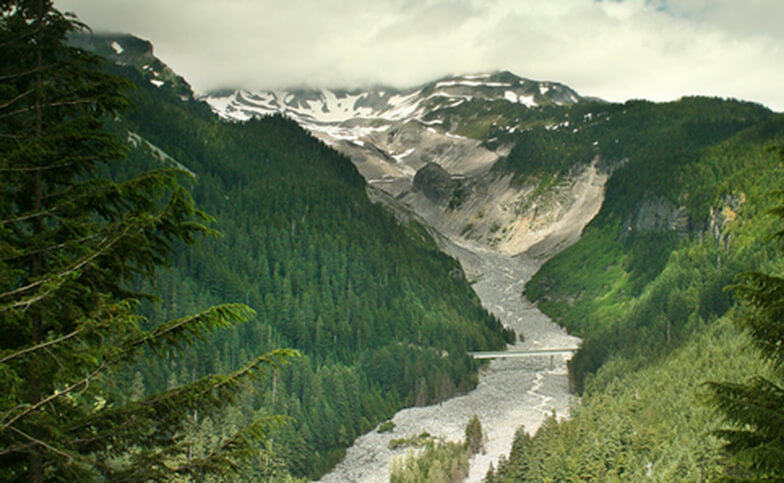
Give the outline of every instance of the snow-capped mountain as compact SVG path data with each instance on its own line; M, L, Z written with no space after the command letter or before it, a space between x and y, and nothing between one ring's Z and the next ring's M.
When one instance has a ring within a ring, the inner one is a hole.
M300 122L319 124L331 124L361 119L368 120L377 119L387 121L422 119L435 111L453 108L472 100L494 101L501 100L533 107L557 104L562 106L580 101L580 96L571 89L561 84L550 82L539 82L521 78L508 72L499 72L450 77L416 88L405 90L383 87L355 91L325 89L269 91L252 92L241 90L224 95L217 93L208 95L205 99L220 115L228 119L245 120L255 116L280 112Z
M559 223L574 225L571 221L579 210L597 210L600 205L604 180L586 158L586 168L531 203L531 197L536 194L537 179L521 184L512 183L511 177L491 170L498 160L507 155L521 132L534 128L574 130L568 107L587 100L563 84L524 79L507 71L447 77L412 89L382 87L360 90L296 89L292 90L214 92L203 98L221 118L232 121L244 121L254 117L280 113L296 121L313 134L348 156L373 188L371 195L392 204L401 202L420 215L439 232L467 242L491 245L514 254L544 239L549 228Z
M584 100L575 91L559 83L531 81L505 71L449 77L410 89L382 87L360 90L298 89L292 90L214 92L203 98L223 119L242 121L258 116L281 113L296 121L324 141L349 155L369 182L392 183L405 179L410 184L416 171L429 162L435 162L454 175L469 175L486 170L498 157L496 150L488 150L480 140L492 123L497 111L513 106L518 109L528 109L556 105L569 105ZM505 127L513 131L517 126L510 124Z
M542 191L538 177L514 181L511 172L490 169L531 131L565 131L577 133L585 123L599 122L601 111L584 113L573 110L585 101L598 101L583 97L562 83L527 80L506 71L447 77L410 89L379 87L352 90L298 89L253 92L244 90L215 92L200 97L223 119L233 122L280 112L349 157L369 183L368 195L402 213L414 212L439 233L463 242L494 247L508 253L518 253L536 244L554 246L579 233L582 225L573 221L587 210L599 210L606 174L599 173L589 157L584 165ZM196 100L187 81L154 56L152 43L131 35L118 34L74 35L72 44L97 53L114 63L134 67L151 89L159 89L188 102ZM159 151L145 140L130 132L128 142ZM551 241L552 227L562 226L564 235ZM170 156L159 152L160 161L171 163Z

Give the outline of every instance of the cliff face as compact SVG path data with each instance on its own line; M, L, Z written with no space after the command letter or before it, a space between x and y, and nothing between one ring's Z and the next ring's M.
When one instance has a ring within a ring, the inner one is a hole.
M624 226L624 232L629 233L635 231L645 232L655 230L676 232L681 237L687 237L690 231L689 224L689 217L686 208L682 206L677 206L663 197L646 198L640 203L635 212L627 217Z
M428 163L416 173L413 180L412 187L413 192L422 192L428 200L439 205L447 205L451 203L457 187L457 182L453 180L449 172L437 164L433 163Z
M737 195L726 195L721 198L721 204L716 207L712 207L706 219L694 220L688 212L685 206L677 206L663 197L653 198L645 198L633 213L627 217L623 226L622 237L632 232L667 231L676 233L679 237L684 238L691 236L703 237L710 236L725 249L731 242L731 235L728 231L728 227L733 223L746 200L745 194L741 193Z

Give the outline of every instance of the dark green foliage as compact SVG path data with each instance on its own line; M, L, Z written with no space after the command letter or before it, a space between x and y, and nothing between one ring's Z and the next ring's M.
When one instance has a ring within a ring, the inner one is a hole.
M475 413L469 420L465 428L466 444L473 455L476 454L484 450L484 436L481 423Z
M102 126L129 104L121 93L130 83L100 70L97 57L63 44L68 33L84 28L75 18L59 13L48 0L0 2L0 204L0 479L7 481L137 481L235 474L240 461L253 455L275 418L260 418L243 427L239 427L200 458L191 458L182 432L190 413L214 414L227 404L236 403L246 380L259 381L265 367L277 368L281 360L294 352L279 351L251 359L229 374L209 376L144 398L137 383L132 399L117 393L112 380L125 367L140 360L146 351L170 358L197 339L254 316L246 305L226 304L170 321L158 320L150 324L135 312L142 293L132 287L153 277L157 268L167 264L173 247L193 243L199 234L212 232L203 224L211 218L196 208L188 192L181 184L188 174L178 169L158 169L119 181L97 175L128 151L125 145Z
M612 355L662 354L679 344L694 330L726 313L733 304L733 294L725 290L737 273L769 260L772 254L758 238L755 226L732 219L757 220L762 211L761 204L775 187L780 175L776 160L766 148L784 134L784 117L775 116L709 149L701 150L696 161L685 157L683 183L671 183L683 191L674 198L690 198L683 194L698 191L710 194L712 216L698 219L688 208L688 232L682 233L662 228L635 229L634 221L644 204L627 205L628 198L613 198L609 191L602 211L586 229L581 240L574 246L547 262L526 286L526 296L539 303L539 307L572 332L584 338L582 349L570 364L575 390L582 391L585 374L593 373ZM699 185L705 171L724 173L718 181ZM648 185L639 185L637 192L648 190Z
M747 338L729 326L737 311L734 298L746 295L725 289L742 271L778 268L778 255L764 239L774 223L763 212L784 179L779 161L768 148L784 140L784 116L761 113L753 126L728 136L728 132L742 127L754 106L689 99L682 105L627 104L629 116L634 108L660 115L685 110L665 123L655 115L646 120L662 136L659 140L642 132L639 140L629 136L633 150L619 142L618 153L638 153L614 172L608 184L604 207L576 244L547 262L526 287L526 293L542 310L584 340L569 368L574 389L582 393L581 403L573 409L569 422L547 422L533 438L519 434L512 455L490 475L489 481L590 480L701 480L732 476L750 478L775 475L781 460L778 446L760 446L761 440L781 441L779 380L746 350ZM713 411L698 400L705 380L738 380L752 375L749 385L728 384L713 387L735 426L717 433L731 441L730 448L742 454L737 463L756 463L757 474L737 465L728 468L721 441L710 430L718 425ZM674 231L663 223L637 224L646 206L666 207L670 214L682 209L688 220ZM764 277L743 279L747 288L776 286ZM700 106L704 109L695 119L685 116L690 108ZM755 398L759 412L751 415L747 404ZM768 415L765 428L754 429L763 419L760 414ZM752 448L762 449L755 461ZM764 331L775 339L780 333Z
M716 432L727 441L726 449L734 456L735 460L749 469L753 478L778 480L784 478L784 388L781 384L784 366L784 277L758 272L747 272L741 276L734 290L737 295L746 305L748 309L738 320L738 324L749 333L752 342L765 360L769 361L777 376L772 380L757 376L752 378L746 383L714 382L709 384L712 394L712 401L731 427ZM779 218L784 217L784 206L780 206L771 212ZM784 234L781 230L776 236L780 241Z
M112 127L122 136L140 136L130 154L132 162L116 175L128 177L141 168L180 163L195 173L199 182L191 188L196 202L217 217L216 228L224 235L195 247L178 249L173 272L161 273L154 286L139 287L160 294L165 304L143 306L149 320L165 320L214 303L245 302L257 312L249 323L217 336L187 352L179 362L156 357L132 370L142 373L147 391L162 391L172 378L182 384L207 374L232 371L251 355L281 345L299 348L304 356L281 370L271 391L242 400L241 413L247 419L264 407L291 416L290 424L276 435L274 451L290 473L316 478L332 466L356 437L405 406L441 401L476 385L478 364L466 356L469 350L504 347L502 324L483 309L455 261L442 253L421 225L400 225L390 213L368 201L365 183L349 160L313 138L293 122L279 116L233 124L218 121L203 103L182 99L152 85L134 68L111 68L140 85L131 98L136 107ZM132 383L133 372L127 373L125 384Z
M546 108L530 114L521 113L521 130L513 134L503 132L487 134L499 138L498 142L513 143L514 147L506 160L498 164L495 169L514 173L520 178L536 175L564 173L598 159L603 167L616 170L607 187L607 202L597 222L612 216L624 217L646 196L662 196L674 203L682 203L681 194L693 191L686 201L690 213L696 220L706 216L716 184L730 172L693 166L699 158L696 154L702 149L716 144L742 130L772 116L770 111L756 104L706 98L685 98L680 101L660 104L643 101L630 101L624 104L581 103L571 107ZM689 176L695 169L701 171L698 179Z

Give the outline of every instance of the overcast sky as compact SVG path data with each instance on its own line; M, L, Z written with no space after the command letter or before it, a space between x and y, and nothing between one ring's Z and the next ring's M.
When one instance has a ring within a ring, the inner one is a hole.
M694 94L741 98L758 102L784 112L784 0L282 0L54 0L60 10L73 11L96 31L129 32L153 42L156 54L201 92L218 87L241 87L256 89L297 86L352 87L375 84L409 87L450 74L506 70L531 79L560 81L582 93L616 101L637 98L668 100Z

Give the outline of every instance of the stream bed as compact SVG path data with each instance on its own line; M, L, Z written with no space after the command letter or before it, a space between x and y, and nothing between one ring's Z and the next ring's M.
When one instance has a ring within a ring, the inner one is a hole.
M438 404L401 410L392 419L395 425L394 431L378 433L374 430L359 437L347 451L344 459L321 481L328 482L384 482L389 480L390 465L395 458L405 457L407 449L390 450L388 444L393 439L407 438L425 432L449 441L460 441L464 439L466 423L474 413L478 416L487 439L484 452L471 458L468 481L482 481L491 462L495 467L499 458L508 455L517 429L522 425L530 433L535 432L545 419L554 413L560 418L568 415L570 400L565 355L493 360L480 371L479 384L474 390ZM473 286L484 307L498 317L504 324L525 335L525 341L508 346L509 350L524 350L554 348L576 348L581 340L569 335L521 295L523 287L544 261L523 255L511 256L480 248L462 247L464 255L457 254L465 266L468 262L479 276Z

